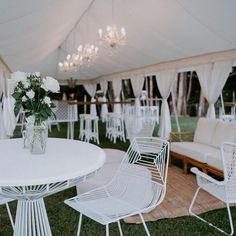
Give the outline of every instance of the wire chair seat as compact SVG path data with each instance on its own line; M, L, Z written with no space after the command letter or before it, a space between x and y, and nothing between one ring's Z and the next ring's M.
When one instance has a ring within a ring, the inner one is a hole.
M72 198L65 201L65 203L81 213L78 232L79 236L81 226L82 214L85 215L101 224L106 225L106 232L109 236L108 225L111 223L118 222L120 233L122 236L119 220L134 215L139 214L144 225L147 235L150 235L145 223L142 217L142 213L149 212L163 201L166 190L166 185L168 162L169 155L168 142L157 138L135 138L132 142L121 164L113 178L107 185L95 189Z
M105 225L108 223L116 222L118 218L121 219L128 216L149 210L152 205L153 197L152 199L153 190L157 189L157 186L144 178L138 178L137 175L141 174L147 177L151 177L149 172L146 168L134 167L127 167L127 171L135 173L133 175L129 174L124 174L122 178L115 179L108 185L104 187L90 191L87 193L81 195L66 203L78 211L83 212L83 214L88 216L98 222ZM160 197L163 190L164 190L164 186L160 186L159 190L159 195ZM128 177L129 179L129 184L126 184ZM147 194L143 195L144 191ZM106 204L103 204L105 200Z

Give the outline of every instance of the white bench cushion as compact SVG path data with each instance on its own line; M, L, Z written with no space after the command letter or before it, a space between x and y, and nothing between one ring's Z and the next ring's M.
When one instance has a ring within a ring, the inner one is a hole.
M215 129L213 133L213 137L211 145L217 148L220 148L223 142L236 142L236 122L228 122L218 121L218 122Z
M194 136L194 142L208 145L212 145L213 134L215 129L218 122L219 121L215 119L201 118L200 118L197 124L196 130Z
M208 154L206 158L206 160L207 164L218 169L223 170L223 163L222 161L220 149L216 148L214 148L213 150L212 148L212 153Z
M208 162L206 161L207 155L208 155L215 151L216 148L214 148L210 146L199 143L189 142L175 142L171 143L171 151L184 155L194 160L204 163Z

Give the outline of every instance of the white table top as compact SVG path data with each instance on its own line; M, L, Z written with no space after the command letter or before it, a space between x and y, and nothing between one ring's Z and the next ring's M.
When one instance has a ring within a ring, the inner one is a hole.
M46 149L46 153L39 155L30 153L29 149L23 149L23 139L16 139L0 140L0 186L21 186L32 185L47 184L76 178L82 176L84 176L102 167L105 161L105 152L100 148L92 144L70 139L49 138Z

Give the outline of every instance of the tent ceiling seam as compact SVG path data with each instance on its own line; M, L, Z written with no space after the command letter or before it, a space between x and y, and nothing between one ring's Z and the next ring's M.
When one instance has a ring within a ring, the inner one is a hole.
M94 3L95 1L96 0L92 0L88 6L83 12L79 18L76 22L72 29L70 31L67 35L63 41L59 46L59 48L62 48L63 45L68 39L72 33L77 27L79 23L80 23L84 16L90 9Z

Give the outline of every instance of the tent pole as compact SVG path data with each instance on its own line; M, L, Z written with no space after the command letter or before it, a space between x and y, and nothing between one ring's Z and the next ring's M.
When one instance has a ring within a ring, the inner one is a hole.
M221 115L225 115L224 100L223 99L222 91L220 95L220 99L221 99L221 107L222 107L222 110L221 113L223 113ZM220 115L220 114L219 115Z
M176 103L175 98L173 91L171 91L172 100L173 106L175 117L177 128L178 132L182 132L181 131L178 118L176 107Z

